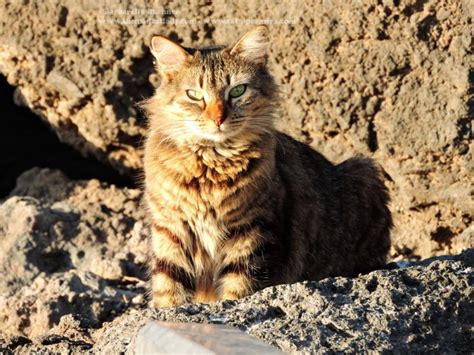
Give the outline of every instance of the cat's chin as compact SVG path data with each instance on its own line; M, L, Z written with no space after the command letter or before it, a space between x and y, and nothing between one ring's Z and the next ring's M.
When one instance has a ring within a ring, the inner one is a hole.
M199 145L224 145L228 142L232 142L232 144L239 144L237 143L247 144L250 142L260 139L262 135L265 135L265 133L257 131L249 131L239 129L241 130L234 131L218 130L211 132L193 132L193 134L188 137L188 143L191 143Z
M257 131L249 131L240 127L232 129L224 125L220 128L214 127L208 127L207 131L194 127L188 131L189 133L184 139L185 143L193 145L202 145L206 146L213 145L224 145L228 142L232 142L232 144L237 144L240 142L246 144L252 141L258 140L262 134Z
M219 128L215 127L208 130L195 130L193 133L197 141L198 140L202 140L206 143L223 143L227 140L235 137L237 132L228 130L228 127L223 127Z
M204 129L198 127L191 122L187 124L189 135L186 140L189 142L190 141L193 143L198 143L202 142L206 145L210 143L222 143L236 135L235 134L235 131L230 131L226 124L222 125L220 128L216 127L209 126Z
M210 142L218 143L222 143L229 139L232 135L224 131L215 131L217 132L209 133L203 133L197 138Z

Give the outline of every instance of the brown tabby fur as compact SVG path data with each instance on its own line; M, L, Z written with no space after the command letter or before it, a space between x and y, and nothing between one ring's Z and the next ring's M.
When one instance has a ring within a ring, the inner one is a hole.
M378 170L370 159L359 157L334 165L309 147L273 129L273 121L279 101L277 88L266 68L267 28L260 26L250 32L232 47L195 50L182 48L161 37L154 37L152 47L163 82L156 94L144 104L150 118L150 127L145 148L145 196L152 228L152 305L156 307L174 306L187 302L211 302L216 300L240 298L267 286L339 275L352 276L370 271L384 266L390 242L391 215L387 207L389 197ZM243 79L247 85L247 92L239 99L225 99L226 88ZM199 89L210 94L201 102L191 102L184 91L189 87ZM224 133L215 133L218 125Z

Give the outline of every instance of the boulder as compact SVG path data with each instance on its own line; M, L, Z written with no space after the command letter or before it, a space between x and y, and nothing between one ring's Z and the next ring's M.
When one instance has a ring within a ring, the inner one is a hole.
M288 353L381 353L385 352L406 353L466 353L471 351L474 338L474 249L455 257L434 258L402 269L376 271L356 278L330 278L317 282L308 282L270 287L240 301L229 301L208 305L187 305L174 309L157 311L147 310L125 314L106 326L97 333L98 341L94 346L107 352L120 352L133 353L137 330L152 320L225 324L238 328L259 339Z
M144 304L146 265L148 242L147 233L140 201L141 195L139 190L108 186L96 180L73 182L60 172L35 168L20 176L12 193L0 206L0 273L0 323L4 334L23 336L41 336L60 321L61 316L68 314L82 314L81 324L91 327L97 327L123 310L126 306Z

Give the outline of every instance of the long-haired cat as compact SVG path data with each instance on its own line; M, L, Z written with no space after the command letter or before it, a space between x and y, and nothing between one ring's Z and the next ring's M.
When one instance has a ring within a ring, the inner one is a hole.
M309 147L273 129L280 101L278 88L266 67L269 42L267 26L258 26L246 34L232 46L197 49L185 48L161 36L152 37L151 47L162 82L154 95L143 104L149 116L149 130L145 147L145 198L152 228L152 305L156 307L174 306L189 302L208 302L225 299L236 299L268 286L340 275L355 276L384 266L390 243L391 214L387 206L389 197L378 170L370 159L359 157L334 165Z

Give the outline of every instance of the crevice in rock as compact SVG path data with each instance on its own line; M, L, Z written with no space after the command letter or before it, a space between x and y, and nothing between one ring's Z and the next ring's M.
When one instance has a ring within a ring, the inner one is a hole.
M437 242L438 244L443 245L449 245L451 244L451 240L455 235L455 234L449 227L439 226L435 231L431 233L431 239Z
M205 39L211 39L213 38L213 34L215 30L215 27L212 25L205 23L204 26L205 35L204 36Z
M370 151L371 152L375 152L378 148L378 141L377 134L373 121L369 121L368 126L368 147Z
M469 84L468 95L468 117L474 117L474 68L470 68L472 69L469 69L468 80ZM474 50L470 52L472 53L470 54L474 54Z
M13 351L18 347L29 344L33 343L32 342L31 340L23 336L15 336L14 338L13 336L7 348L12 351Z
M410 4L406 5L402 11L405 16L409 17L413 15L415 13L420 12L424 10L424 5L426 4L427 0L416 0L414 4Z
M145 118L137 103L152 96L154 90L153 86L148 79L150 74L154 72L153 57L149 54L142 58L135 59L129 70L120 69L118 73L118 77L120 85L114 87L109 91L104 94L107 104L111 105L118 119L128 120L131 117L136 117L138 126L145 126Z
M390 72L389 71L389 76L395 77L393 76L399 76L403 79L406 75L410 73L412 70L411 66L408 64L400 68L397 67Z
M428 202L426 203L421 203L415 206L410 207L409 210L419 212L430 207L435 206L439 204L436 202Z
M430 15L423 19L418 26L417 38L427 43L430 39L430 32L433 27L437 24L436 16L434 15Z
M375 291L377 289L378 285L378 281L376 277L372 277L366 284L366 289L371 293Z
M90 179L94 178L123 187L136 187L135 179L121 175L111 167L104 164L91 157L85 158L70 146L61 142L53 131L28 109L14 104L13 97L14 87L10 86L4 76L0 76L1 117L0 122L0 147L2 154L0 161L0 198L7 196L14 187L17 177L25 171L34 167L41 167L55 169L59 169L72 179Z

